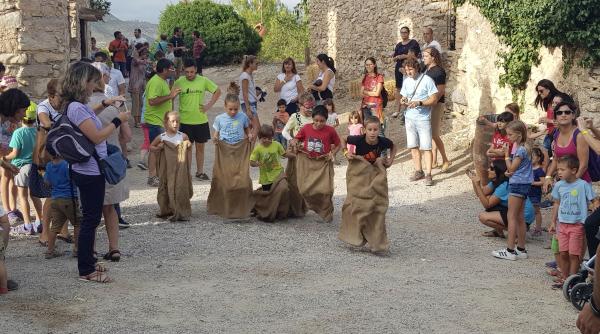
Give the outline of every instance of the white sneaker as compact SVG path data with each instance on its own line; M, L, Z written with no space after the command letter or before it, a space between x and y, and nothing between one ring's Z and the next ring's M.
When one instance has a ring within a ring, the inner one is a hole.
M497 258L509 260L513 261L517 260L517 255L514 253L509 252L506 248L504 249L503 249L495 251L492 252L492 255Z
M517 259L527 259L528 257L528 253L526 252L522 252L517 249L515 249L515 251Z

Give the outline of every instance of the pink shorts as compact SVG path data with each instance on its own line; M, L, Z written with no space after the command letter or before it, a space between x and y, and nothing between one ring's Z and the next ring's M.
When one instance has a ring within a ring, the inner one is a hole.
M147 126L145 124L141 124L142 132L143 130L144 139L143 143L141 147L141 150L146 150L147 152L150 148L149 134L149 130Z
M559 223L560 227L558 232L558 236L559 248L560 252L567 252L571 255L581 256L582 251L584 234L585 232L583 224L578 223L574 224Z

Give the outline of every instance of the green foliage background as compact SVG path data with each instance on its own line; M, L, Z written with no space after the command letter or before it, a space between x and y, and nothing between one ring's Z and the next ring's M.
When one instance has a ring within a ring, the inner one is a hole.
M478 7L483 15L491 22L494 33L499 37L500 41L509 47L508 51L500 53L500 64L505 72L500 77L500 83L511 87L513 92L524 89L531 73L532 66L540 64L539 51L541 46L552 47L562 47L565 64L564 74L567 74L573 62L573 56L578 49L584 51L585 55L581 61L580 65L588 67L600 61L600 0L468 0L468 2ZM454 4L458 6L464 4L467 0L453 0Z
M232 0L231 3L234 8L246 21L251 27L261 22L265 25L267 31L262 42L262 47L259 56L261 59L273 61L280 61L288 57L291 57L298 61L304 59L304 51L307 46L309 41L308 20L308 5L306 0L301 1L299 5L293 10L289 9L278 0Z
M207 46L203 53L204 64L208 65L221 64L226 64L239 61L245 54L256 54L260 51L261 43L259 36L230 5L217 4L207 0L198 0L187 2L182 2L167 6L160 16L158 31L172 37L174 27L181 27L184 32L184 39L189 49L187 56L191 56L191 49L193 44L192 31L198 30Z

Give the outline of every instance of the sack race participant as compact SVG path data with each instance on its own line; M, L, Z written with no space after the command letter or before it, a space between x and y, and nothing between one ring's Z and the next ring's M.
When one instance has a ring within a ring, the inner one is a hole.
M391 140L379 136L380 130L380 120L376 117L370 116L365 121L365 135L349 136L341 141L344 148L348 143L354 146L355 152L344 149L344 154L349 162L346 175L347 191L347 196L342 208L342 220L338 237L342 241L354 246L361 247L368 243L371 252L384 252L388 250L389 244L386 231L385 218L389 203L388 194L387 173L386 169L392 165L396 154L396 147Z
M240 103L238 97L232 94L228 94L225 98L225 113L218 115L212 125L215 130L214 137L216 148L211 187L207 201L208 213L231 219L248 218L253 207L252 194L252 182L249 174L252 133L250 131L250 121L245 113L239 113Z
M180 120L178 112L171 112L166 113L164 123L166 131L155 138L151 144L150 149L158 154L158 166L159 186L157 196L157 200L160 210L156 217L163 218L170 217L169 221L188 221L191 216L191 198L193 194L192 180L190 172L191 166L190 154L191 143L186 134L179 131Z
M307 203L308 208L314 211L322 218L324 222L331 222L333 219L333 204L332 199L334 190L333 181L334 175L333 164L335 153L340 149L340 139L333 127L326 125L328 115L327 110L324 106L316 106L312 115L313 123L305 125L296 135L291 145L295 149L300 142L302 147L296 158L296 165L297 179L303 181L298 183L298 189L301 195Z
M259 182L262 186L253 192L253 197L255 201L254 210L258 219L266 221L273 221L277 219L286 219L290 211L289 192L288 183L281 164L281 156L292 156L286 153L282 145L273 139L275 133L273 127L269 125L262 125L258 133L259 143L254 149L250 157L250 166L260 168L260 175Z

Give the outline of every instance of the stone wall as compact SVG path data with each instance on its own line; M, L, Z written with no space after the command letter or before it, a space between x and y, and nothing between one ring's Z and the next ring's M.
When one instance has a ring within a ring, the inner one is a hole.
M68 18L75 14L71 10L70 3L78 3L84 6L88 5L88 0L0 0L0 62L4 63L7 68L7 74L17 77L19 85L22 89L35 99L44 98L47 83L50 79L60 77L66 69L71 59L77 59L79 54L79 21L75 15L73 21ZM71 22L75 22L75 43L72 38Z
M448 73L447 96L448 119L444 126L452 139L451 144L461 146L468 145L475 132L475 119L480 115L503 111L505 105L514 100L510 89L499 87L499 76L502 70L495 65L499 59L497 54L503 47L491 29L490 23L481 15L478 9L468 3L456 9L456 50L449 52L447 43L448 1L425 0L403 1L381 0L377 1L329 0L310 0L311 53L315 55L322 52L327 53L335 59L338 71L336 86L338 96L342 96L348 91L349 81L361 77L365 57L375 56L379 67L388 79L393 77L394 65L390 58L396 43L400 40L399 29L405 25L411 28L411 36L422 43L422 29L430 26L434 31L434 39L440 42L444 50L445 69ZM600 111L600 68L586 69L574 66L567 78L563 78L563 64L561 50L542 48L541 53L541 64L533 69L528 86L521 98L525 103L524 120L534 124L542 113L534 107L532 102L535 98L535 83L544 78L552 80L560 90L574 95L584 113Z

